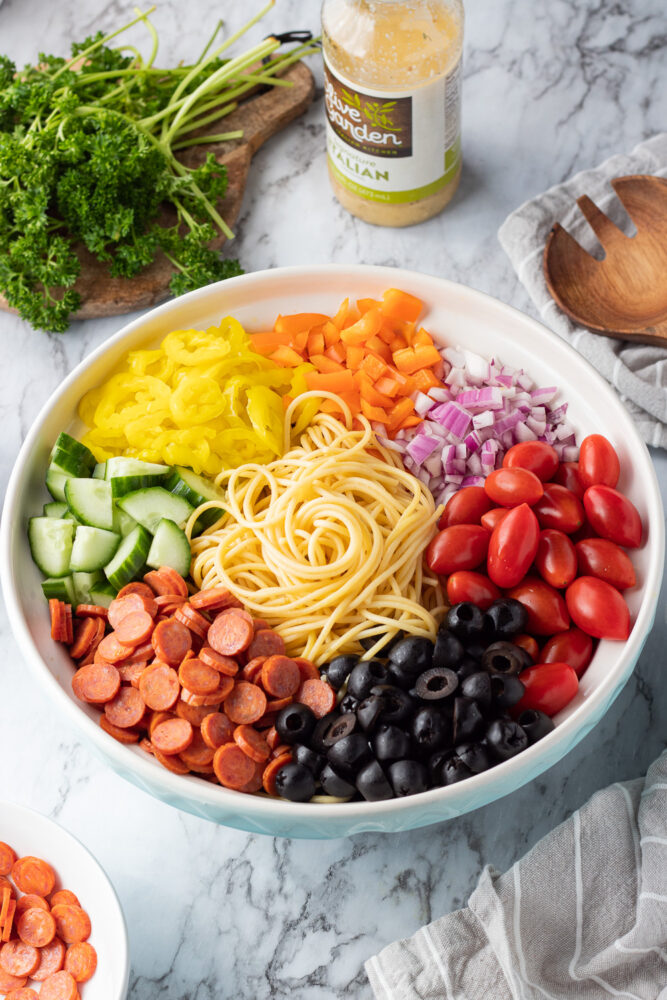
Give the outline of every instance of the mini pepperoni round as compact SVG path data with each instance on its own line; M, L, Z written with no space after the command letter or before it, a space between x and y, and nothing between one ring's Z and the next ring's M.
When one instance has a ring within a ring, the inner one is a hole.
M225 712L229 719L238 725L245 724L249 725L255 722L265 714L267 700L265 693L257 686L248 682L240 681L234 687L225 700L224 704Z
M238 791L245 793L254 793L262 789L264 765L255 762L255 771L253 777Z
M186 603L184 603L174 611L174 617L201 638L206 639L207 634L210 623L205 617Z
M18 899L16 905L16 916L17 918L28 909L33 908L38 908L46 912L50 912L50 905L43 897L35 894L25 894Z
M221 785L230 789L239 790L249 783L255 774L255 764L235 743L228 743L218 748L215 752L213 759L213 766L215 775Z
M296 695L296 701L309 707L318 719L321 718L331 712L336 703L336 695L332 688L325 681L313 679L304 682L299 689Z
M286 753L271 760L264 769L262 782L264 790L271 796L276 797L277 793L275 783L277 775L284 765L292 761L292 753Z
M244 753L257 763L262 763L269 759L270 753L270 749L264 737L249 725L241 725L236 727L233 734L234 740Z
M131 646L135 648L146 641L152 634L154 627L153 619L148 612L143 610L129 613L120 621L116 629L115 634L118 640L121 644Z
M264 737L271 751L272 751L280 744L280 737L274 725L269 728L263 732Z
M8 974L18 978L30 976L32 972L36 970L40 962L40 956L38 948L19 940L12 940L2 945L0 949L0 967Z
M171 772L182 776L189 773L190 769L181 759L178 755L166 755L162 753L157 748L153 747L152 751L155 758L163 767Z
M74 628L73 643L70 647L69 651L70 655L73 659L80 659L86 656L98 634L98 629L99 619L85 617L76 622Z
M130 645L125 645L119 642L114 631L105 636L99 644L98 649L99 655L109 662L116 663L124 660L131 656L135 647Z
M9 994L11 991L23 989L26 985L27 979L26 977L15 977L4 971L0 965L0 994Z
M221 676L217 670L199 658L184 659L180 666L178 673L179 680L183 686L193 693L200 695L207 695L217 690Z
M223 587L209 588L198 592L190 598L190 603L194 609L199 609L216 610L235 606L239 607L240 603L237 598L232 595L230 591Z
M66 950L63 942L57 936L50 944L40 950L40 963L37 969L31 974L31 978L36 981L42 982L63 968Z
M79 668L72 678L71 683L72 689L77 698L90 704L103 704L111 700L117 694L121 684L121 678L113 664L98 662Z
M175 717L158 724L151 733L151 741L155 749L168 756L180 754L193 742L193 727L187 720Z
M233 741L234 725L224 713L218 712L212 712L205 717L201 723L201 736L207 746L214 750L225 744Z
M208 768L212 763L214 750L207 745L203 739L199 730L194 730L192 740L188 747L180 753L181 760L192 770L200 770L204 768Z
M108 610L102 606L90 604L80 604L76 606L76 616L80 618L85 617L90 617L102 619L106 621L108 617Z
M158 660L146 667L139 680L139 690L147 707L157 711L165 711L173 707L180 694L180 685L176 671L170 666Z
M278 713L284 708L289 706L293 701L292 697L286 697L281 699L274 699L267 701L266 715Z
M229 615L235 615L242 618L253 626L253 633L254 635L255 627L253 616L248 611L241 607L230 607L225 609L224 609L218 613L217 617L223 617Z
M283 639L277 632L272 629L261 629L256 631L247 651L248 657L253 658L259 656L284 655L285 651L285 644Z
M16 860L16 855L12 848L5 842L0 842L0 876L4 876L9 875Z
M44 897L49 896L54 888L56 879L53 869L45 860L32 856L26 856L17 860L12 868L11 877L20 892L33 894Z
M93 946L88 942L80 942L70 946L67 950L65 958L65 971L69 972L77 983L88 982L96 971L97 963L97 953Z
M69 890L58 890L52 894L50 900L51 906L62 904L68 904L78 906L80 906L80 902L77 896Z
M141 675L148 664L148 660L141 660L136 662L128 662L119 665L117 669L122 681L135 687L138 688L139 682Z
M129 615L133 613L146 612L153 618L158 612L158 606L152 594L148 597L143 594L139 594L135 592L127 595L121 599L117 598L111 602L108 611L108 619L109 623L113 629L117 630L121 622Z
M168 619L157 624L153 632L151 641L157 658L172 666L178 666L191 648L192 640L190 631L181 623L173 619Z
M296 657L294 659L300 671L302 681L313 679L320 679L320 670L309 660L302 657Z
M123 686L112 700L105 704L104 713L108 721L117 728L126 729L138 726L144 716L146 705L139 690L131 686Z
M61 970L48 978L43 982L39 996L43 1000L78 1000L79 994L76 981L68 971Z
M99 725L105 732L117 741L125 745L130 745L138 742L140 738L140 733L134 729L125 729L114 726L103 713L99 719Z
M207 636L208 644L217 652L225 656L235 656L247 649L250 645L254 634L253 626L249 622L237 615L225 615L217 617L208 630Z
M39 907L32 907L24 911L18 919L17 928L18 935L22 942L37 948L45 947L52 941L56 934L56 925L55 920L51 913Z
M153 591L148 584L136 581L128 584L121 588L115 598L116 601L120 600L131 594L137 594L142 596L149 600L154 599Z
M202 706L189 705L180 698L175 705L174 710L177 716L190 722L193 727L200 728L205 717L215 711L219 706L210 706L206 705Z
M213 667L220 673L233 677L237 675L239 671L239 666L235 659L228 656L223 656L208 646L203 646L199 653L199 658L208 665Z
M149 641L136 647L133 651L131 655L120 664L118 664L118 669L125 666L130 666L138 662L143 662L144 664L153 660L155 656L155 652L153 648L152 643Z
M38 995L32 988L22 987L23 988L13 989L7 995L5 1000L38 1000Z
M86 940L91 934L91 925L89 915L80 907L75 905L62 903L53 906L51 912L56 924L56 931L59 938L67 944L77 943Z
M243 680L247 680L251 683L257 683L264 663L268 657L255 657L247 662L242 670L240 675Z
M279 699L285 698L295 694L301 685L301 674L298 666L294 660L282 655L274 655L267 658L262 667L261 676L261 683L267 693Z

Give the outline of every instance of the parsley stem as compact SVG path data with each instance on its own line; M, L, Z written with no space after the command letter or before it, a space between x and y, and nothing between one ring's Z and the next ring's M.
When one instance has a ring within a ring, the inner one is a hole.
M53 74L52 79L56 79L63 73L72 68L72 66L81 61L85 62L87 57L100 47L105 45L111 40L123 32L141 21L148 22L148 16L156 10L156 6L152 5L145 13L139 12L138 16L124 26L96 41L85 49L73 56L68 60Z
M200 136L179 142L170 147L174 150L178 150L190 147L199 144L208 144L241 138L243 135L243 130L230 131L231 132Z

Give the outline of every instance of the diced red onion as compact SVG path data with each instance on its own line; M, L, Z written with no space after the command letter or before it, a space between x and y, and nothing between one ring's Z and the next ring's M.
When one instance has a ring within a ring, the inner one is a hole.
M439 440L425 433L422 433L414 437L407 446L406 451L417 465L421 465L435 450L439 444Z
M414 402L415 411L422 417L436 405L435 401L425 394L421 392L417 392Z

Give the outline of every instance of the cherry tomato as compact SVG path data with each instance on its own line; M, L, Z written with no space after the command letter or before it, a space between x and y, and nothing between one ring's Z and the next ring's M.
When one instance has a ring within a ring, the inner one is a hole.
M566 592L567 607L576 626L590 635L599 638L618 640L626 640L630 632L630 618L628 606L618 590L605 581L592 576L579 576L568 588Z
M565 487L575 494L579 499L583 498L584 491L579 472L579 464L576 462L562 462L553 478L554 482Z
M510 511L510 508L498 507L488 511L482 516L481 521L482 525L492 532L497 526L507 515Z
M438 523L440 529L457 524L479 524L482 516L491 508L491 502L482 486L473 486L458 490L448 501Z
M508 514L492 532L488 550L487 571L491 579L498 587L513 587L522 580L535 557L539 539L539 525L533 511L526 503L510 510Z
M584 494L584 506L589 522L598 535L625 547L635 548L640 546L642 539L642 526L640 516L634 504L620 492L606 485L602 484L589 487Z
M526 634L520 634L513 637L511 641L514 645L518 645L526 651L534 662L536 661L539 655L539 648L535 638Z
M474 569L485 559L489 544L490 534L488 530L478 525L458 524L446 528L439 532L430 543L426 551L426 562L430 569L439 574L447 575L461 569Z
M633 565L626 552L613 542L603 538L589 538L578 541L575 546L580 575L591 575L604 580L621 591L634 586L636 582L636 577Z
M553 528L570 534L578 530L584 522L584 509L581 502L573 492L556 483L547 483L544 487L544 496L535 506L535 513L542 528Z
M602 484L612 487L616 486L620 473L620 464L617 453L606 437L598 434L588 435L581 443L579 457L579 477L584 489L597 484Z
M510 468L516 467L530 471L544 483L553 478L559 466L559 460L558 455L554 448L548 443L539 441L526 441L514 445L506 452L502 463L503 467Z
M446 589L449 602L452 606L461 602L470 602L485 610L495 601L502 596L500 591L488 577L481 573L464 570L460 570L453 573L448 577Z
M556 633L565 631L569 628L570 620L565 601L557 590L538 577L528 576L518 585L509 590L506 596L518 600L528 610L528 622L526 627L530 634L551 636Z
M520 679L526 689L521 699L511 711L515 715L527 709L539 710L550 716L557 714L573 699L578 690L578 678L573 668L562 661L536 664L521 672Z
M564 662L570 665L580 677L592 659L593 653L593 640L589 635L574 626L567 631L558 634L549 639L543 647L540 656L541 662L545 663L556 662Z
M521 468L501 468L490 473L485 480L484 489L487 494L495 504L506 507L515 507L525 503L532 507L542 496L543 492L542 484L534 473Z
M555 529L544 529L540 534L537 553L535 559L535 565L538 571L545 581L555 588L560 589L567 587L575 578L577 573L577 557L575 548L568 536L562 532Z

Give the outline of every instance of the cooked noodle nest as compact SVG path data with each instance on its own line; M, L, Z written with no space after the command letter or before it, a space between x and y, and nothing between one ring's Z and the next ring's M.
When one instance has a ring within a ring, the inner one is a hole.
M329 393L305 393L292 402L285 415L286 454L267 465L248 464L222 472L215 481L227 492L225 513L206 533L192 539L192 577L198 588L226 586L254 616L268 622L283 638L289 655L306 657L318 664L340 653L360 653L360 639L378 639L364 655L374 656L400 632L433 638L446 605L439 579L424 566L423 553L434 532L440 511L428 489L404 469L399 455L379 444L366 417L356 417L361 427L353 430L352 416L342 400L343 421L320 411L294 445L290 436L294 411L305 399ZM213 501L198 508L188 523L189 534L199 513L217 504Z

